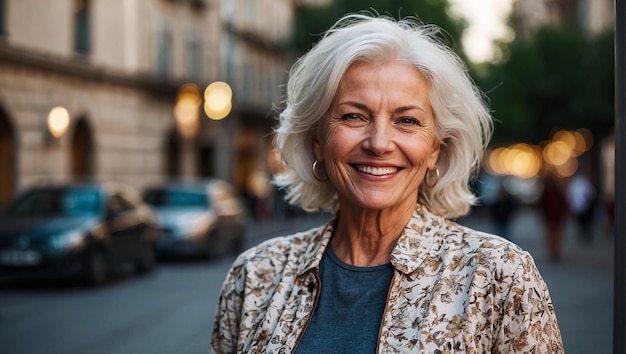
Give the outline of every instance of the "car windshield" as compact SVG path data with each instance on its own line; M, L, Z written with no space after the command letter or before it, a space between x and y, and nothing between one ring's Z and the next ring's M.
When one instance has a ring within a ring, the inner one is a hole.
M64 188L60 189L42 189L29 192L22 196L6 209L6 214L12 216L51 216L55 215L76 216L93 216L98 214L101 209L101 197L97 190L93 188Z
M152 206L161 207L191 207L208 208L209 206L208 199L205 194L197 191L170 189L154 189L146 192L144 196L145 201Z

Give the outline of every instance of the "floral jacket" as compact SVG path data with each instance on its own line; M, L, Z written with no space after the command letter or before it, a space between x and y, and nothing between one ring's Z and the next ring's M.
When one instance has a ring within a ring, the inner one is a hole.
M531 256L512 243L499 237L475 231L435 215L418 205L391 254L391 262L395 270L388 294L377 346L379 353L563 353L562 339L548 290ZM227 276L221 291L211 345L211 353L293 353L317 305L320 283L317 271L324 251L332 235L335 219L324 226L290 236L271 239L245 252L237 258Z

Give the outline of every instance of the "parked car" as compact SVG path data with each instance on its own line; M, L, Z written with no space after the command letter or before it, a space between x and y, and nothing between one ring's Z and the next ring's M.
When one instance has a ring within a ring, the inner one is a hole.
M133 264L138 272L150 272L156 264L154 215L150 207L142 201L140 194L130 187L119 183L87 183L83 184L69 184L31 187L20 194L0 215L0 275L24 277L68 277L82 280L89 284L96 285L106 280L114 266L124 264Z
M218 179L211 179L200 182L174 182L148 188L144 191L143 198L155 210L158 233L157 252L160 256L201 256L205 258L215 258L227 254L236 254L242 250L246 229L247 215L244 202L232 186L228 182Z

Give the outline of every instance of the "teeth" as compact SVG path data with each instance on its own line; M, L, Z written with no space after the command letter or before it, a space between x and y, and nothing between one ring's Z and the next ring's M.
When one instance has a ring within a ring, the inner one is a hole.
M394 167L378 167L364 166L358 165L360 166L356 166L356 167L358 171L377 176L388 175L395 173L398 169Z

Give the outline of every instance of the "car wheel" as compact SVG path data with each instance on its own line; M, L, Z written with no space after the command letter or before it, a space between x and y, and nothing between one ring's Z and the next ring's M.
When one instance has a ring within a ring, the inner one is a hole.
M141 273L146 273L151 271L155 268L156 262L156 252L154 246L150 243L144 243L142 246L140 257L136 264L137 270Z
M103 251L97 248L94 248L88 253L86 262L84 278L86 284L89 285L94 286L98 285L102 283L107 279L108 275L109 267L107 258Z
M242 235L239 236L233 239L232 243L231 252L232 255L237 256L243 251L244 245L244 240Z
M217 252L215 242L214 243L212 238L205 244L205 248L201 255L203 259L208 260L210 260L218 258L219 252Z
M205 245L205 250L203 256L204 259L210 260L219 259L223 254L224 248L223 243L219 236L218 232L214 230L211 232Z

